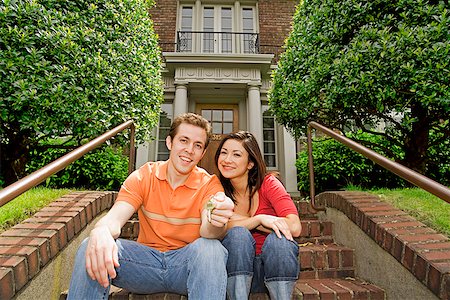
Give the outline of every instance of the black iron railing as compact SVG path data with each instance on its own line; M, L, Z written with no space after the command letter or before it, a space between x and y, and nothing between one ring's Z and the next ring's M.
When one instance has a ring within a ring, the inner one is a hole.
M236 53L253 54L259 54L259 37L258 33L248 33L226 32L193 31L177 31L177 38L176 51L179 52L213 53L230 54Z
M413 184L429 192L447 202L450 203L450 189L447 187L429 178L406 167L387 158L336 132L322 125L315 122L309 122L307 130L308 158L309 166L310 192L311 204L314 209L319 210L324 210L324 208L318 207L315 204L314 166L313 164L312 147L312 136L311 129L313 128L327 135L356 152L360 153L360 154L393 173Z

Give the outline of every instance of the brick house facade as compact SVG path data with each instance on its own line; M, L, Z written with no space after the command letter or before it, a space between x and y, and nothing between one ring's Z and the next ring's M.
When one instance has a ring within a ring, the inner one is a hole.
M268 111L267 94L270 84L271 73L282 50L283 44L291 29L292 17L299 1L283 0L238 1L166 0L158 0L150 12L163 54L164 102L159 127L154 131L158 141L146 143L138 147L137 167L148 161L161 160L168 158L168 151L164 143L168 127L173 117L184 112L197 112L210 120L213 126L213 139L200 165L211 172L216 172L213 160L214 153L223 134L239 130L248 130L256 136L264 155L268 168L279 172L282 180L289 192L297 193L296 171L295 167L296 149L296 142L283 127L278 125Z

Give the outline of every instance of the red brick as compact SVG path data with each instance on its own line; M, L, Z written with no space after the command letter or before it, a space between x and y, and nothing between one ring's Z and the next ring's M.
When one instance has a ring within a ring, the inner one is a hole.
M433 261L449 260L450 262L450 251L448 250L446 251L435 251L423 253L422 254L423 257L428 260Z
M11 268L13 271L15 287L15 290L18 291L28 282L28 273L27 269L26 260L24 257L16 256L0 256L0 267L7 268Z
M323 223L322 221L322 235L323 235L327 236L332 235L332 222L328 221L324 221Z
M448 239L443 235L441 234L417 234L415 235L401 235L397 237L400 239L406 242L424 242L422 243L430 242L431 240L440 241L444 241Z
M26 258L27 262L29 278L31 279L33 277L38 273L40 269L39 256L39 250L37 247L25 246L0 246L0 256L22 256Z
M83 199L85 200L74 202L55 201L49 204L49 207L61 207L66 208L77 207L81 207L85 208L86 216L88 222L89 222L93 219L94 215L93 208L93 203L97 200L93 199Z
M346 268L347 267L352 267L354 266L353 261L353 250L349 249L344 249L340 251L342 252L341 253L342 267Z
M68 241L70 241L75 235L74 221L72 217L43 217L39 218L33 217L23 221L22 223L47 223L51 224L56 223L60 223L65 224L67 235Z
M17 229L39 230L54 230L58 232L58 238L60 249L61 249L67 245L67 232L66 227L64 224L60 223L30 223L26 222L28 223L22 223L17 225L12 228Z
M437 243L416 244L411 244L411 248L412 246L415 250L419 252L437 250L445 250L450 249L450 242L439 242Z
M380 227L384 229L397 228L410 228L421 227L425 227L426 225L420 222L416 221L406 221L404 222L391 222L379 224L379 228Z
M311 237L315 237L320 236L320 224L317 220L317 222L311 222L310 225L310 235Z
M1 268L0 266L0 299L12 299L15 294L14 284L13 279L13 270L10 268Z
M312 252L309 248L301 247L299 248L300 264L300 265L302 269L303 270L312 268Z
M300 273L299 278L302 279L314 279L318 276L316 276L316 271L310 271L312 270L304 271L302 270Z
M314 299L314 300L319 299L319 292L308 285L306 284L297 282L295 286L295 290L296 292L300 292L303 296L303 300L307 300Z
M437 295L441 294L440 293L440 289L441 283L443 279L443 275L441 271L433 264L431 264L429 268L428 276L427 285L430 290Z
M421 282L425 282L425 279L428 271L429 265L429 264L424 258L419 255L416 256L416 261L415 261L413 273Z
M326 266L326 252L324 251L315 251L315 255L313 256L314 261L314 265L313 266L318 269L324 269Z
M50 259L48 240L43 238L38 238L18 237L0 237L0 246L31 246L39 248L39 253L40 265L41 267L47 264Z
M408 246L410 245L406 245L404 249L404 253L403 260L401 261L404 266L410 271L412 272L413 270L414 261L415 257L415 251L411 249L412 248Z
M319 296L321 300L334 300L335 298L335 292L331 289L321 283L321 281L312 281L307 284L311 287L311 288L319 292Z
M361 286L353 283L349 281L345 281L343 280L338 283L341 285L345 288L352 290L354 295L354 299L369 299L369 291Z
M2 237L8 237L39 238L43 238L47 239L50 251L50 258L53 258L59 251L58 232L53 230L33 230L15 229L11 229L6 231L1 234Z
M74 225L74 230L75 234L79 233L82 228L81 226L80 213L78 212L70 212L64 211L62 212L39 212L34 215L34 217L69 217L73 219Z
M323 285L334 291L335 291L337 297L336 298L336 299L343 300L351 300L352 298L351 292L347 289L342 288L341 286L336 284L333 280L328 280L330 279L321 281Z
M328 252L328 264L329 268L338 268L339 266L340 259L339 258L339 252L341 252L337 249L329 249Z

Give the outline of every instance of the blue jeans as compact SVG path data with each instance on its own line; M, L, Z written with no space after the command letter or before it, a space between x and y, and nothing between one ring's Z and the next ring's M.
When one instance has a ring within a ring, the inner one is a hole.
M116 240L118 251L120 267L116 268L117 277L111 280L111 284L137 294L148 294L165 292L186 295L191 299L225 299L227 279L226 270L227 251L218 240L200 238L180 249L162 252L133 241L121 239ZM85 255L87 244L87 239L85 239L78 250L76 257L68 295L68 299L108 299L110 287L105 288L90 278L86 271L85 264Z
M300 267L298 259L299 248L297 243L288 240L283 236L280 240L274 232L268 235L263 245L261 255L255 256L255 241L249 230L243 227L232 227L221 242L228 251L227 271L228 275L227 288L227 295L228 299L248 299L249 292L258 293L262 292L266 293L269 292L271 299L291 299L291 297L295 283L298 277Z

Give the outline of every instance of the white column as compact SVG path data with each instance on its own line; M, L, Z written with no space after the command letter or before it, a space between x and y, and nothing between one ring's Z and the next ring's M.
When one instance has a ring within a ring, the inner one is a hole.
M263 151L263 134L262 125L263 127L262 118L262 112L260 96L260 88L258 84L250 84L248 90L248 103L247 107L248 125L248 129L255 137L262 151Z
M280 162L284 164L284 174L281 175L285 179L284 181L286 189L292 195L296 196L299 194L297 186L297 172L295 164L296 160L296 144L295 140L289 132L283 126L283 136L282 138L283 142L282 146L284 152L280 155L278 155Z
M187 86L183 84L180 84L176 85L174 104L174 117L175 117L183 113L189 112L188 111L188 105L187 90Z

